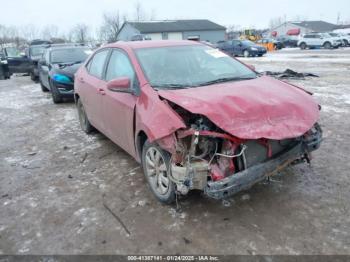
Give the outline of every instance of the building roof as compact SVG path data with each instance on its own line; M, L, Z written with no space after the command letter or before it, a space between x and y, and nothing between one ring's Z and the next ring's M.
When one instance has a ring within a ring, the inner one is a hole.
M129 22L125 22L131 25L137 29L143 34L149 33L170 32L198 31L215 30L226 30L225 27L215 23L208 20L165 20L163 21L151 21Z
M337 28L337 25L323 21L319 21L321 20L317 21L305 21L293 22L289 22L291 23L298 26L307 28L313 30L311 31L320 32L325 32L335 30L333 29Z

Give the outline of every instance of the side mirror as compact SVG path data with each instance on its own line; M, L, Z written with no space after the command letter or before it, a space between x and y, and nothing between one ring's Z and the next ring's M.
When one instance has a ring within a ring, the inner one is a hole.
M250 64L246 64L247 67L254 71L256 70L255 66Z
M113 92L131 93L133 93L133 92L130 88L130 79L127 77L119 77L108 82L107 85L107 89Z

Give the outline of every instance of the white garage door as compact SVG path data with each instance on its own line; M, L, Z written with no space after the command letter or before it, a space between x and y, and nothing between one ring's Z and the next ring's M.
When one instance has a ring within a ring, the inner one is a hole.
M162 40L162 34L160 33L151 33L146 35L152 39L150 40Z
M182 32L169 32L168 35L168 39L171 40L181 40L183 39Z

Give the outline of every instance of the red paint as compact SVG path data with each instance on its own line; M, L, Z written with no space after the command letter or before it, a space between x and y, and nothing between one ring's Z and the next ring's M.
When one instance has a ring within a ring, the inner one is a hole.
M281 139L300 136L310 129L319 116L318 107L312 97L303 91L288 84L265 76L252 80L226 83L188 89L169 91L156 91L149 85L134 53L133 49L180 45L200 45L200 43L191 41L137 41L133 42L119 42L104 46L99 50L117 48L126 53L135 71L140 87L139 96L128 93L114 92L108 89L108 83L89 74L86 68L88 61L76 72L75 91L81 98L89 120L95 127L139 161L140 157L136 147L137 136L143 131L151 142L160 139L164 146L173 149L174 138L172 134L176 131L188 128L180 116L161 97L173 102L193 113L206 115L213 123L231 135L207 131L201 131L201 135L222 137L238 144L245 139L256 139L260 138Z
M296 29L292 29L288 30L286 34L291 36L295 36L300 34L300 29L298 28L294 28Z
M319 116L319 112L318 105L312 97L301 90L284 82L265 76L257 78L257 79L219 84L196 88L165 91L159 91L159 95L193 113L207 116L215 124L222 129L234 136L243 139L254 139L265 138L278 140L297 137L302 135L310 129L317 120Z

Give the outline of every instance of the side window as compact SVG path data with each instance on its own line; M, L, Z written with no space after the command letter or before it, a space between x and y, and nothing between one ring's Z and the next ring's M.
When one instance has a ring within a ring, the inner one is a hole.
M131 86L134 86L135 82L135 72L128 57L124 52L116 50L113 50L109 61L106 73L106 80L109 81L116 78L123 77L127 77L129 78L131 82Z
M102 79L103 75L104 66L107 56L109 52L109 49L105 49L96 53L90 61L88 65L88 70L90 74L98 78Z

